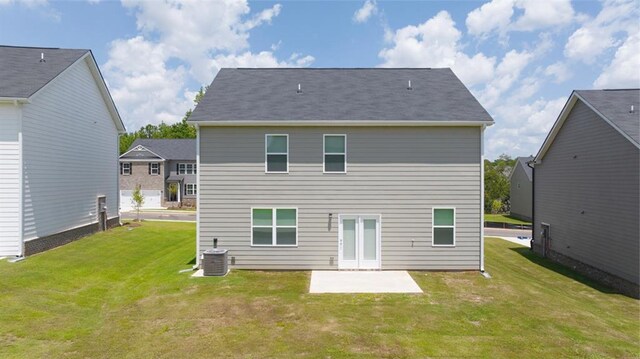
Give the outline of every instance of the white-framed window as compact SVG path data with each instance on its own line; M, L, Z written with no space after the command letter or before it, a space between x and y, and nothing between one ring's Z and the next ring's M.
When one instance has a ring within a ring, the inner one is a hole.
M197 167L195 163L178 163L178 174L188 174L188 175L197 173Z
M325 134L323 137L323 173L346 173L347 169L346 150L346 135L342 134Z
M131 163L121 163L121 175L131 175L132 171L132 168Z
M288 173L289 167L288 155L289 149L288 134L265 134L265 173Z
M298 222L297 213L297 208L251 208L251 246L297 246L297 226Z
M184 193L186 195L196 195L197 193L197 184L189 183L188 183L184 185L185 190Z
M432 217L432 246L455 246L455 208L451 207L439 207L433 208Z
M158 163L150 163L149 166L149 174L152 175L159 175L160 173L160 164Z

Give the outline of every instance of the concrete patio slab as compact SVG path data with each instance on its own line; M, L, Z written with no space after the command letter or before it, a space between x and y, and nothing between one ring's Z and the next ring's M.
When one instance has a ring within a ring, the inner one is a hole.
M407 271L312 271L311 276L310 288L309 293L423 293L423 292Z

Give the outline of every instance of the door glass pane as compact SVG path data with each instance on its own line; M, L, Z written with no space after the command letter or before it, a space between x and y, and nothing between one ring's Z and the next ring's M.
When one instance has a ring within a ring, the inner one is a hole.
M267 155L267 171L272 172L286 172L287 170L287 155Z
M272 224L272 210L270 209L254 209L253 212L253 225L256 226L271 226Z
M325 136L325 153L344 153L345 151L345 137L343 136Z
M287 136L282 136L268 135L267 138L267 153L287 153Z
M272 245L272 228L255 228L254 226L253 231L253 244L256 245Z
M453 228L434 228L434 239L433 237L434 244L439 245L453 245L454 243L454 237L453 232L454 232Z
M276 236L277 234L276 240L276 244L279 245L295 245L296 243L296 228L277 228L276 231Z
M296 210L294 209L277 209L276 221L276 225L279 226L295 226L296 224Z
M377 240L376 219L364 219L363 248L363 260L377 260L377 247L376 249Z
M343 260L355 260L356 258L356 222L354 219L344 219L343 222Z
M344 172L345 170L345 156L343 155L325 155L325 171L328 172Z
M445 225L453 226L454 222L454 210L452 209L435 209L434 212L434 224L438 226L438 225L447 226Z

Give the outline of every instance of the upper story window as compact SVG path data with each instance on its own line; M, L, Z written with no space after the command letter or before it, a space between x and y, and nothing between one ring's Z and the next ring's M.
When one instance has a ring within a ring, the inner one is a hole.
M150 163L149 166L149 174L152 175L159 175L160 173L160 164L158 163Z
M324 137L323 151L324 161L324 173L346 173L346 135L332 135L326 134Z
M131 163L121 163L120 170L121 175L131 175L132 171L132 168Z
M178 174L196 174L197 172L197 168L195 163L179 163L178 166Z
M267 134L265 137L265 172L270 173L287 173L289 169L288 156L288 151L289 147L288 140L288 135L284 134Z
M455 208L433 208L432 225L433 246L455 246Z

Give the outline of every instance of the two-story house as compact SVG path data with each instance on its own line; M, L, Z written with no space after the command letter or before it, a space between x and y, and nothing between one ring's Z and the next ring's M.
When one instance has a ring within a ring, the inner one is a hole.
M212 247L212 239L217 237L219 247L228 249L231 267L266 269L387 269L484 270L483 239L483 135L485 127L494 124L491 117L450 69L221 69L188 121L198 127L198 200L197 255Z
M510 216L526 221L531 221L532 217L532 191L533 171L528 163L534 160L533 156L527 157L517 157L509 178L510 184Z
M197 190L196 176L197 172L196 155L196 141L192 139L137 139L124 154L120 155L120 198L121 210L125 211L133 209L132 194L136 186L140 186L144 201L142 208L159 208L188 206L193 207L196 203Z
M91 51L86 49L70 49L0 46L0 256L22 256L29 255L62 245L96 231L119 225L118 202L118 136L126 131Z

